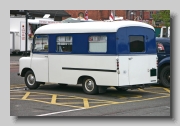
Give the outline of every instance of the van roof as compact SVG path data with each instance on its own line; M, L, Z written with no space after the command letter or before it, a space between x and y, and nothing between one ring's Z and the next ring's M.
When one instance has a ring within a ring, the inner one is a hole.
M111 22L96 21L92 22L88 22L72 23L65 23L51 24L43 26L42 26L35 31L35 34L43 34L64 33L86 33L109 32L117 32L118 29L124 27L138 26L141 27L149 28L155 31L154 27L148 24L142 22L134 21L117 21Z

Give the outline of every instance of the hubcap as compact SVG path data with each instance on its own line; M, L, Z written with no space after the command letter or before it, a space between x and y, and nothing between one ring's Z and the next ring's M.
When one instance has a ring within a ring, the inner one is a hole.
M94 89L94 83L91 79L87 79L89 80L86 80L85 85L86 90L90 92Z
M27 78L27 81L29 85L34 85L35 81L35 79L34 75L30 74L29 74Z

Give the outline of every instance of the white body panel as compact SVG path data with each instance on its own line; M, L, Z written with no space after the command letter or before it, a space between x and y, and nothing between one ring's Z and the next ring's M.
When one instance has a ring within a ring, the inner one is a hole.
M119 78L119 86L122 86L129 85L129 63L128 56L119 56L119 73L120 71Z
M151 55L141 55L139 56L129 56L128 61L129 59L129 79L130 85L140 84L144 84L148 82L147 81L148 79L150 84L151 82L152 84L151 79L158 80L155 78L151 78L150 75L150 69L152 68L156 68L156 57L158 56L154 55L155 56Z
M43 34L64 33L90 33L107 32L117 32L118 29L124 27L137 26L149 28L154 30L154 27L148 24L140 22L132 21L118 21L114 22L92 22L74 23L66 23L52 24L44 26L43 26L39 28L35 31L35 34ZM52 30L49 30L50 29Z
M24 68L30 68L31 66L31 57L23 57L19 59L19 65L20 63L19 68L19 72L21 73Z
M49 55L49 81L51 82L58 83L62 83L77 84L77 82L78 78L85 75L93 77L98 85L107 85L118 86L118 76L117 72L111 72L97 71L71 70L62 69L62 67L76 68L91 69L95 69L112 70L116 70L116 56L102 56L78 55Z
M36 77L36 81L47 82L48 82L48 55L32 54L31 67L30 67L34 72Z
M157 81L157 77L155 76L151 77L150 74L150 69L153 68L157 69L156 64L156 55L139 55L137 56L119 56L119 68L120 72L119 77L119 86L132 85L140 84L153 83Z

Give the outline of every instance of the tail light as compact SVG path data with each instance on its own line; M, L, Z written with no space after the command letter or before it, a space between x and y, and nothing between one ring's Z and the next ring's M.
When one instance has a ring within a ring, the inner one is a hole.
M158 57L156 57L156 64L158 68Z

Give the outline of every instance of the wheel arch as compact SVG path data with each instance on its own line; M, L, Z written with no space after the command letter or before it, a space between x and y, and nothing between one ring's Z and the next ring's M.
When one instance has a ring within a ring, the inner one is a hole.
M158 70L158 78L160 78L160 74L163 68L167 66L170 66L170 63L165 63L161 65Z
M77 84L82 84L84 79L87 77L88 77L92 78L95 82L96 84L96 80L91 76L87 75L83 75L79 77L77 81Z
M21 72L21 77L25 77L26 72L30 70L34 73L32 69L30 68L23 68L23 70Z

